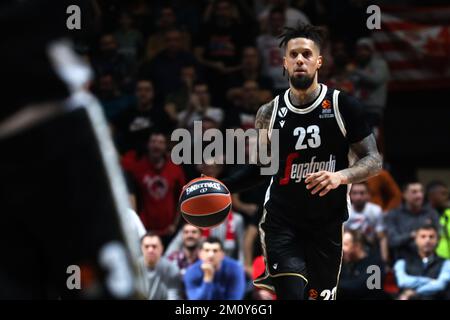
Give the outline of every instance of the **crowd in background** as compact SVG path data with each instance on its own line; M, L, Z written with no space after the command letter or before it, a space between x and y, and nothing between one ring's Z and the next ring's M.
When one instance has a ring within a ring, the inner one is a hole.
M221 179L237 167L213 163L178 166L170 160L170 135L175 128L193 129L194 120L202 120L202 129L253 128L257 108L288 88L288 80L282 69L283 53L278 37L284 26L293 26L299 22L321 25L328 30L329 42L323 52L324 64L319 73L319 82L346 92L360 100L382 152L385 139L383 135L383 116L388 96L389 69L385 61L378 56L365 23L367 1L305 1L270 0L238 1L218 0L206 1L190 0L156 1L134 0L126 4L118 1L98 1L98 12L102 17L101 35L92 42L76 42L76 48L91 65L95 73L92 90L100 101L110 125L128 183L131 202L147 232L141 239L142 259L149 299L277 299L273 293L254 288L251 281L265 269L257 230L266 184L239 194L233 194L233 210L224 223L212 230L202 230L183 223L177 208L178 198L184 183L202 174ZM426 186L412 178L400 188L390 172L387 164L381 174L365 183L353 184L350 194L352 205L343 240L343 261L337 297L349 299L443 299L450 297L449 191L444 182L434 181ZM374 282L375 290L367 285L374 265L379 267L381 283ZM345 22L338 20L344 11Z

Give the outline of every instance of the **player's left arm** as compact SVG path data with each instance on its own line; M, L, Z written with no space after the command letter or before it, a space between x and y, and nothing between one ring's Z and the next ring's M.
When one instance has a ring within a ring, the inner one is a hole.
M350 149L357 155L358 159L353 165L346 169L335 172L321 171L310 174L305 181L307 189L312 189L311 193L315 194L320 191L319 196L325 196L330 190L335 189L342 184L349 184L364 181L380 172L382 165L382 160L380 155L377 150L376 141L372 133L370 135L358 142L351 144Z
M355 99L345 94L339 93L339 108L343 117L344 123L346 123L346 137L350 144L350 150L356 155L357 159L355 163L348 168L336 172L320 171L315 173L309 174L305 180L306 188L310 190L313 195L319 192L319 196L324 196L331 190L335 189L343 184L349 184L364 181L373 176L378 174L382 167L382 158L378 151L376 141L367 124L361 104Z

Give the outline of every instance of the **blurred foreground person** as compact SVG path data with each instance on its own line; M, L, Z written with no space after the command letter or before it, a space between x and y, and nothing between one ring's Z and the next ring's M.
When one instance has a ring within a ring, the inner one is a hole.
M0 148L2 152L0 159L0 200L1 204L0 247L2 258L0 265L0 299L126 299L138 297L137 265L134 261L138 253L137 236L126 217L129 205L124 181L104 117L97 102L86 90L91 72L74 53L66 40L69 32L66 23L69 1L9 1L0 4L0 28L3 32L0 68L8 83L4 89L0 114ZM82 28L89 29L87 23L92 20L91 2L80 0L77 4L81 9L84 18Z

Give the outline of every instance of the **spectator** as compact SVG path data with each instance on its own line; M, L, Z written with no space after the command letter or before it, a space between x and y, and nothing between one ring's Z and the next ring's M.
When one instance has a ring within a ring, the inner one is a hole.
M194 65L187 65L182 67L180 76L182 84L181 88L171 93L166 96L164 109L169 116L172 121L178 123L178 116L180 112L186 109L189 104L189 100L193 91L194 83L198 83L198 73Z
M371 201L376 204L382 207L384 213L397 208L401 205L402 199L402 193L399 187L389 172L383 168L378 175L368 179L367 183L369 190Z
M272 98L270 92L266 91L260 89L257 82L252 80L248 80L244 82L241 90L233 92L234 96L230 96L230 99L234 102L227 112L225 120L225 128L240 128L244 129L254 128L255 119L258 108L264 103L269 101Z
M352 205L349 215L349 218L344 225L346 229L359 231L363 235L370 246L370 254L381 255L383 262L387 263L388 259L388 247L387 238L385 234L385 228L383 218L382 209L377 205L369 202L369 197L368 188L366 183L356 183L351 186L350 197Z
M231 258L225 256L222 243L218 238L210 237L202 242L200 253L200 260L195 263L188 268L185 274L184 281L189 300L239 300L243 298L245 290L245 275L242 267L238 262Z
M440 181L431 181L427 186L427 201L431 207L435 209L438 213L440 217L439 220L441 228L441 233L439 241L437 248L437 254L441 257L446 259L450 259L450 210L448 202L449 200L449 191L448 187L444 182Z
M321 68L321 73L324 80L327 86L335 88L347 93L353 95L355 89L354 84L352 80L350 70L352 69L352 65L350 62L350 57L344 42L342 41L336 41L332 43L332 57L331 61L326 59L324 64ZM324 77L323 72L325 71L329 71L328 77Z
M177 265L180 270L181 275L184 276L187 268L198 260L198 256L199 246L201 238L202 233L201 229L188 223L185 223L181 230L182 238L182 249L174 251L167 256L168 250L165 255L170 261L174 261Z
M140 200L139 211L141 219L146 229L151 231L160 236L164 245L168 244L174 235L177 228L180 216L177 209L178 198L182 188L185 183L184 173L180 167L172 163L167 154L167 139L165 135L155 132L150 135L148 142L148 152L146 156L138 157L135 152L130 152L125 155L122 160L122 164L125 170L130 172L137 184L140 196Z
M338 287L338 298L343 300L348 299L375 299L383 297L382 289L384 280L384 270L382 262L374 255L369 255L365 249L365 245L364 236L356 230L351 231L345 231L343 237L343 260ZM369 267L379 267L381 280L374 277L373 284L369 278L373 273ZM372 283L375 287L372 289L368 287L368 283ZM376 287L378 283L379 288Z
M182 37L182 33L177 29L172 29L165 32L164 37L164 41L165 49L160 52L151 60L146 60L142 65L139 71L139 77L147 79L151 79L154 81L156 91L164 98L168 94L178 90L182 85L180 74L183 67L187 65L192 65L196 64L196 59L191 53L183 48Z
M233 13L233 4L228 0L219 0L214 2L213 16L203 25L195 44L194 52L200 64L205 67L206 79L211 86L211 92L218 102L224 101L227 83L227 77L230 73L239 69L240 59L244 46L251 44L242 26Z
M193 86L193 90L186 110L183 111L178 115L179 127L193 129L194 121L201 120L204 116L212 119L219 124L221 124L223 120L224 116L223 110L219 108L211 106L211 102L209 88L208 84L206 82L198 81Z
M352 73L352 77L355 84L355 95L362 103L366 113L368 123L372 128L377 129L381 124L386 103L387 91L387 85L389 78L389 71L387 63L380 57L376 56L374 42L369 38L362 38L358 40L356 50L356 60L357 64Z
M128 12L121 12L119 19L119 28L114 34L118 44L118 50L119 54L123 55L127 61L131 65L136 65L139 57L142 51L143 43L143 37L140 31L134 28L133 23L133 19Z
M389 212L385 217L385 221L388 237L388 243L394 257L394 261L404 257L415 252L414 241L416 234L416 229L420 226L426 224L433 224L437 229L439 224L438 215L434 210L427 206L424 206L424 196L422 184L418 182L408 182L403 188L403 194L404 204L400 207Z
M96 75L111 74L115 80L116 79L121 80L118 84L119 89L126 92L128 91L132 82L134 71L124 56L118 52L119 47L116 39L114 35L110 33L106 33L100 37L99 44L99 50L97 54L95 54L92 60L92 65Z
M282 32L285 21L285 15L282 9L278 8L274 8L270 10L269 19L269 27L267 32L259 36L256 41L258 49L262 57L261 66L262 64L262 74L272 79L274 92L278 94L287 89L289 85L288 80L283 71L283 61L284 51L279 45L280 41L278 37Z
M163 247L161 240L156 234L148 233L141 238L141 249L143 254L142 263L144 265L147 294L148 300L180 300L181 294L182 279L181 279L178 267L164 257L162 257Z
M259 53L257 48L252 46L248 46L243 49L241 64L241 68L235 72L230 75L230 80L228 85L229 91L243 86L244 82L248 80L256 81L260 88L267 90L271 90L273 85L272 84L272 79L268 77L261 74L261 65Z
M95 91L97 96L98 97L106 116L109 121L113 121L116 117L128 107L132 101L132 96L122 93L118 85L116 80L112 74L102 74L98 79L98 85Z
M266 30L267 20L271 9L276 8L280 8L284 12L286 19L285 25L288 27L295 27L299 23L309 24L310 22L309 18L301 11L297 9L290 6L288 0L270 0L268 8L262 12L259 16L261 27L262 30Z
M402 300L418 300L441 299L450 299L449 288L450 280L450 261L437 256L435 252L438 240L438 232L434 225L426 224L417 229L415 235L415 243L417 247L415 254L405 259L401 259L396 262L394 268L398 286L403 290L397 299Z
M153 83L148 80L139 80L136 85L135 93L136 99L135 105L129 107L117 116L115 120L116 138L119 150L123 153L130 150L134 150L141 154L145 150L149 135L155 131L161 131L165 133L170 133L174 126L168 116L155 101Z

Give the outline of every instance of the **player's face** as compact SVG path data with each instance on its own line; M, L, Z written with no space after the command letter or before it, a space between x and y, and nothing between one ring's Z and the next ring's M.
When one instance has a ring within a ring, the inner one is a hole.
M350 198L353 205L358 208L362 208L366 203L369 199L368 200L369 196L368 191L366 186L361 184L355 184L354 186L353 184L350 194Z
M293 87L300 90L305 90L309 88L315 79L317 71L322 66L322 57L316 44L312 40L305 38L294 38L288 42L284 58L284 68L287 70L291 85Z
M424 194L422 185L419 183L413 183L415 184L410 184L405 191L403 197L404 195L405 202L410 206L416 208L418 208L422 206L424 198Z
M183 243L186 248L191 249L196 248L201 238L201 234L200 229L194 226L187 224L186 224L183 229Z
M145 237L142 242L141 247L142 252L146 262L153 265L157 263L162 255L163 247L158 237Z
M224 255L224 253L220 246L220 244L216 243L209 243L207 242L203 244L202 249L200 253L200 257L202 261L212 264L215 268L218 268L223 259Z
M431 229L421 229L417 232L415 240L416 244L416 245L419 251L429 254L433 252L436 247L437 243L437 234L435 230Z

